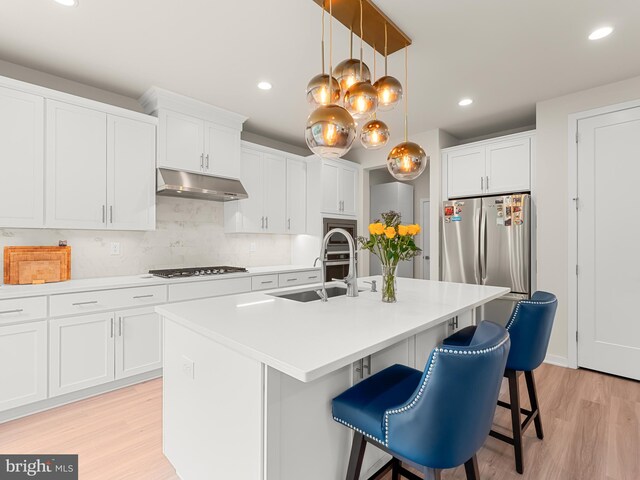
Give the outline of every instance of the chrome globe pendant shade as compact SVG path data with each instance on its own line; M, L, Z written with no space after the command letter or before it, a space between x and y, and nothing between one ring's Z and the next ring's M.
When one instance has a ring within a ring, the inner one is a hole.
M322 38L321 43L322 65L322 73L315 76L310 80L307 86L306 93L307 101L312 108L316 108L320 106L336 103L341 98L341 90L338 81L329 74L325 74L325 61L324 38L324 15L325 9L322 7Z
M350 86L344 95L344 101L345 107L352 115L356 119L367 119L376 112L378 105L378 93L369 80L362 80ZM363 78L363 35L363 11L362 0L360 0L360 77Z
M343 156L350 150L356 136L356 126L353 118L346 109L334 103L319 106L308 117L305 130L305 140L311 151L323 158L337 158ZM330 41L329 70L331 73L332 47L332 0L329 0L330 24ZM328 75L326 86L328 92L333 90L333 78ZM339 100L340 94L334 102ZM331 98L336 98L333 94Z
M351 29L350 40L350 58L342 61L333 70L333 75L339 83L343 94L353 85L361 81L370 81L371 75L368 66L360 61L353 58L353 32Z
M408 103L407 99L408 93L408 48L405 47L405 92L404 96L405 104L405 141L395 146L388 155L387 162L387 168L394 178L405 181L416 179L423 173L426 168L428 162L428 158L423 148L416 143L408 141Z
M360 140L365 149L376 150L385 146L388 142L390 138L390 132L386 123L376 118L374 113L374 118L366 123L362 128L360 134ZM377 52L374 46L374 79L376 74L376 56Z
M385 62L385 75L379 79L374 83L378 96L378 109L382 111L388 111L393 109L400 101L402 99L403 91L401 82L394 77L388 75L388 61L387 46L388 42L387 31L387 25L385 22L385 50L384 54Z

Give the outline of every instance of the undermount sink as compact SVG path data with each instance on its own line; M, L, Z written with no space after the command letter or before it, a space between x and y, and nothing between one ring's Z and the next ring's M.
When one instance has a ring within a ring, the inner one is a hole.
M317 292L321 288L313 288L315 289L294 292L275 294L269 294L276 297L283 298L300 302L308 302L321 300ZM336 286L326 287L326 293L329 298L346 295L348 289ZM358 291L364 291L363 289Z

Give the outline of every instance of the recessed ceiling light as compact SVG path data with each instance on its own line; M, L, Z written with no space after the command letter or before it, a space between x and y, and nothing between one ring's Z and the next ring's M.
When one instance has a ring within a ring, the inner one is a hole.
M78 0L53 0L57 3L64 6L69 7L74 7L78 5Z
M472 104L473 102L473 100L469 98L463 98L465 99L461 99L458 103L459 106L468 106Z
M262 90L269 90L272 88L272 84L266 81L261 81L263 82L258 83L258 88Z
M604 38L608 36L613 32L613 28L609 26L604 26L606 27L602 27L595 30L590 34L588 38L591 40L598 40Z

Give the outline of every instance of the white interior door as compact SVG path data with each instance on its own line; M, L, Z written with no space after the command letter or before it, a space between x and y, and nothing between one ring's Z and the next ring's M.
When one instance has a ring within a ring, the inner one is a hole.
M584 367L640 380L640 324L637 312L637 296L640 291L640 225L635 215L637 180L640 176L640 107L580 120L578 124L579 139L578 150L578 269L578 365Z
M421 233L422 239L422 278L426 280L430 280L430 267L431 263L430 256L430 235L427 233L430 225L431 212L430 211L430 200L423 200L421 203L421 224L422 229Z

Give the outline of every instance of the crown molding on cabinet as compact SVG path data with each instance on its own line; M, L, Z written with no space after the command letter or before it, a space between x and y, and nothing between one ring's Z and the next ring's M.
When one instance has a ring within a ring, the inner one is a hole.
M153 114L161 109L166 109L179 112L197 117L217 124L224 125L242 131L243 124L248 118L248 117L223 109L189 97L166 90L158 87L152 86L140 97L139 102L147 114Z

